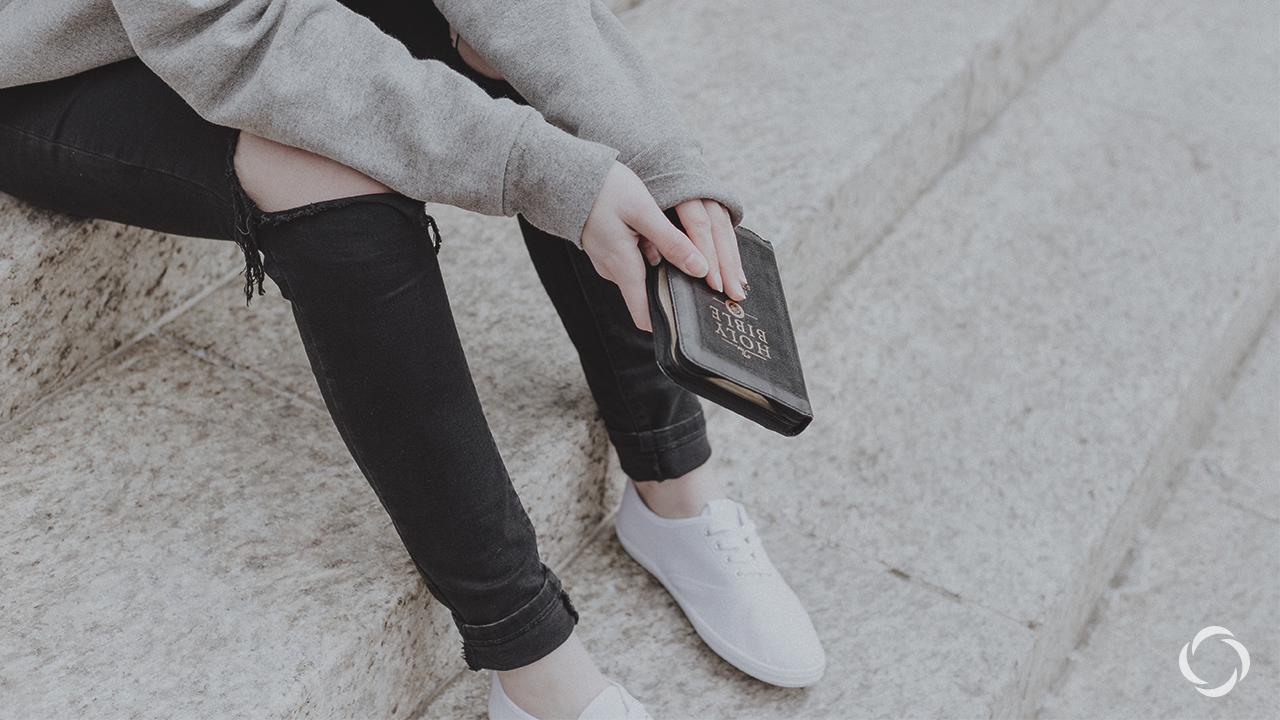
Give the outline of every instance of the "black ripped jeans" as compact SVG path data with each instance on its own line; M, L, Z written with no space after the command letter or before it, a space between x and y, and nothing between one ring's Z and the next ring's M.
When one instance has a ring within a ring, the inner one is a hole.
M0 190L42 207L185 235L238 241L254 267L261 250L262 266L292 304L296 321L328 409L347 446L385 507L431 593L453 612L471 668L513 669L542 658L565 641L578 618L557 577L539 561L533 528L514 491L486 423L455 329L423 205L395 193L353 197L277 213L261 213L242 192L230 164L239 131L205 122L136 58L55 81L0 90ZM584 253L520 220L534 265L578 351L587 380L627 474L640 481L679 476L703 464L710 454L699 402L659 373L649 335L635 329L616 286L598 276ZM495 95L520 100L508 85L470 73L449 42L448 25L430 2L349 2L420 56L439 58Z

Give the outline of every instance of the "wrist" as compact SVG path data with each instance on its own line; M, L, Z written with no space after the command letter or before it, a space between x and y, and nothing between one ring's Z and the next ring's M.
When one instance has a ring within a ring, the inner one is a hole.
M564 238L581 248L582 232L592 208L617 155L617 151L600 144L577 138L547 123L538 116L532 115L521 128L508 163L504 180L503 209L509 215L519 212L534 225L547 232Z

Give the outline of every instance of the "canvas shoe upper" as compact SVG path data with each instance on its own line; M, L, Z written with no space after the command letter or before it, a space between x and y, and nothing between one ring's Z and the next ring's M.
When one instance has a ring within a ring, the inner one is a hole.
M713 500L698 517L674 520L659 517L647 507L629 482L616 521L617 536L626 551L668 589L706 644L726 660L753 677L778 686L799 687L816 684L825 670L825 654L806 610L769 559L742 504L729 500Z
M596 697L579 716L577 720L653 720L641 704L616 682L609 680L609 686ZM505 694L498 676L494 672L491 682L491 691L488 703L489 720L539 720L518 706Z

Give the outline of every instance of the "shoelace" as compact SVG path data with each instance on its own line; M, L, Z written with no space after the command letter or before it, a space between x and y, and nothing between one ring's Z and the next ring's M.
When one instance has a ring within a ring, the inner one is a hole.
M748 521L741 526L733 527L717 523L703 531L705 535L715 538L714 548L720 553L726 564L735 565L735 575L742 577L751 575L764 576L771 574L772 567L763 556L762 546L753 523Z

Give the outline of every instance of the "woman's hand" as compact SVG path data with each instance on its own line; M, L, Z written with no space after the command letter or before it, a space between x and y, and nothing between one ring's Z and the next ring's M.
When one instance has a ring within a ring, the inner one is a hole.
M582 235L582 245L598 273L618 286L637 327L651 332L646 287L646 258L655 264L663 256L684 272L695 277L706 277L710 266L704 254L664 216L640 179L623 164L615 162L607 175L588 216ZM640 247L642 243L646 246L643 254Z
M736 237L728 210L718 202L708 199L694 199L678 204L675 209L687 235L703 255L711 260L707 280L711 287L738 301L745 299L746 276L742 268ZM642 252L650 263L657 264L661 255L647 240L642 239L640 245Z

